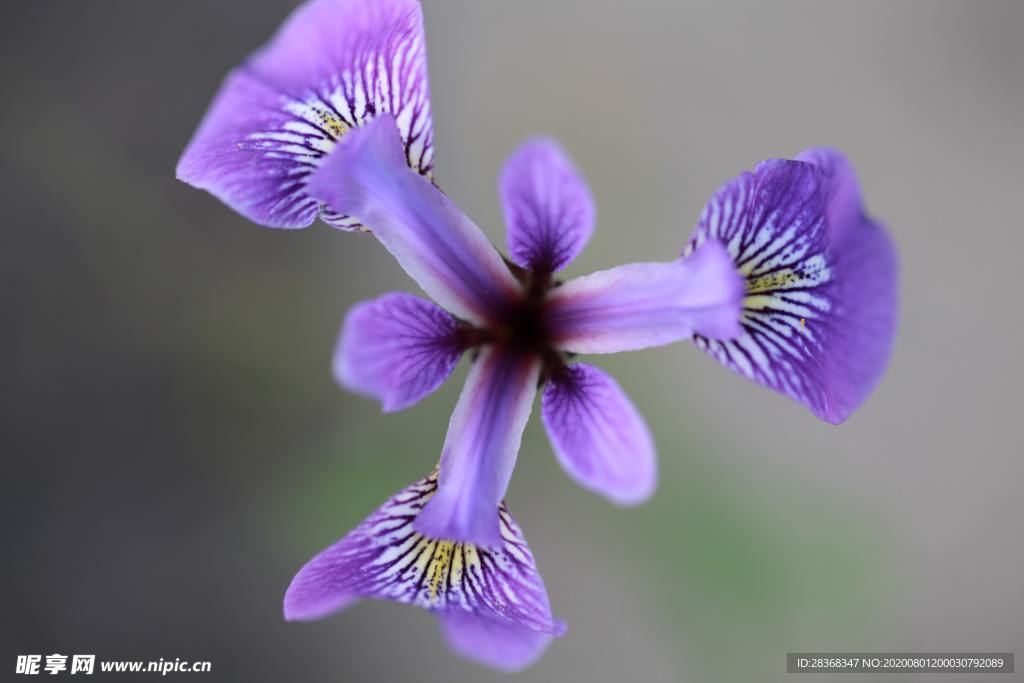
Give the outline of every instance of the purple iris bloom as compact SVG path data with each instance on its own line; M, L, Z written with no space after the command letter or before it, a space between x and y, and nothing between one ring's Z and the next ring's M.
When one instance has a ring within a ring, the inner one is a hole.
M593 230L594 210L589 192L567 157L551 141L528 142L507 161L499 186L508 222L509 263L441 191L407 166L398 130L390 116L382 115L344 138L308 182L308 192L338 213L358 217L438 305L408 294L390 294L355 307L345 320L335 360L336 374L344 385L380 399L386 411L407 407L441 385L466 350L477 355L455 410L441 455L438 490L416 519L415 528L427 536L493 546L501 544L498 509L508 485L537 387L543 384L542 417L557 456L570 475L584 485L623 505L641 502L651 494L656 480L655 452L645 423L616 382L597 367L572 361L574 354L626 351L688 339L696 333L715 340L739 337L739 310L744 286L731 258L717 238L703 241L686 259L623 266L560 284L553 275L580 252Z
M335 357L335 371L342 384L380 399L386 411L405 408L438 388L465 352L473 351L475 359L449 425L437 476L399 493L356 531L317 557L298 574L285 599L288 618L318 616L357 595L405 600L439 611L447 635L455 650L496 666L516 668L531 661L563 626L552 618L543 585L517 527L504 509L503 500L538 386L543 386L542 418L560 462L575 480L621 504L635 504L651 496L657 478L653 441L639 412L614 380L597 367L572 361L574 353L612 353L688 339L697 333L716 339L738 338L742 281L724 246L714 238L696 247L686 259L623 266L558 285L554 275L582 249L593 229L594 209L588 190L567 157L551 141L530 142L509 158L499 186L508 222L509 262L504 259L476 226L431 183L409 167L393 117L383 114L346 136L309 179L307 192L337 213L357 217L439 305L408 294L392 293L354 307L345 321ZM497 557L467 574L461 552L470 557Z
M680 259L625 265L561 283L556 274L581 252L593 232L596 211L588 188L568 156L551 140L529 141L508 159L498 182L507 225L507 260L432 182L432 130L421 9L415 0L313 0L295 11L271 43L230 74L177 167L180 179L209 191L252 220L273 227L305 227L319 216L335 227L372 232L433 301L397 292L357 305L346 318L334 360L335 375L347 387L380 400L386 412L407 408L440 386L466 351L474 358L434 473L396 494L347 536L315 557L295 577L285 596L286 619L318 619L364 597L416 604L437 613L450 646L462 655L505 670L526 667L565 626L551 614L546 590L529 549L503 501L536 393L541 386L541 417L557 457L572 479L622 505L642 503L656 488L657 470L654 443L640 414L613 378L575 356L633 350L690 339L718 360L751 379L799 401L824 420L839 423L861 404L884 370L895 326L895 256L885 233L862 213L855 177L845 159L831 150L809 150L793 161L770 160L726 185L711 199Z

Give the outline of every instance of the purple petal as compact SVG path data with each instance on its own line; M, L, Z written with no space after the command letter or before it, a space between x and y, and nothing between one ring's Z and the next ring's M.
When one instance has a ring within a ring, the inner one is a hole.
M530 413L538 382L541 362L537 356L494 346L485 347L471 369L451 419L440 463L440 483L438 493L425 508L416 522L416 529L428 536L468 542L483 546L494 546L500 543L499 519L495 512L506 491L520 446L521 437Z
M565 152L553 141L541 139L525 143L508 159L501 174L499 189L508 229L508 250L513 261L520 266L546 273L556 272L573 260L588 242L594 228L595 212L593 201L585 182Z
M596 367L576 363L550 379L543 392L542 418L557 457L570 476L582 485L606 496L617 504L632 505L645 501L653 492L657 479L657 462L653 442L643 418L614 379Z
M410 406L439 387L455 367L463 351L458 339L457 327L453 318L433 303L405 293L392 293L354 307L346 317L334 359L334 374L346 388L375 397L381 401L386 412L396 411Z
M317 555L298 572L285 594L284 613L286 620L313 620L344 608L359 598L384 599L421 607L438 613L455 649L463 654L473 635L467 622L473 618L487 623L476 635L478 644L484 644L487 633L512 635L523 642L509 644L504 657L500 654L500 643L490 643L490 653L480 652L478 658L497 666L510 666L515 662L525 662L528 639L522 631L527 630L543 635L561 635L566 630L563 621L553 619L544 582L519 527L503 503L494 509L500 522L499 544L487 548L424 537L414 529L413 521L437 490L437 472L394 495L345 537ZM548 639L536 638L534 649Z
M315 219L320 205L306 193L306 181L341 136L380 113L391 112L398 121L408 165L429 176L433 162L433 138L421 8L416 0L313 0L297 8L268 44L228 75L177 166L178 178L198 188L206 189L247 218L269 227L306 227ZM351 229L359 224L328 209L324 216L335 226Z
M687 258L666 263L646 263L625 265L579 278L554 289L549 296L548 322L558 348L575 353L612 353L666 344L691 337L695 332L727 337L738 334L739 303L742 296L742 280L725 249L715 242L709 242Z
M800 156L807 161L768 160L722 187L705 208L691 245L713 238L723 241L746 279L741 337L725 341L708 334L695 337L696 344L733 370L804 404L819 418L838 425L866 399L886 367L896 327L897 267L895 251L883 229L864 216L853 171L837 151L809 150Z
M515 672L525 669L539 659L554 636L519 625L512 621L453 612L440 615L439 622L449 647L462 657L502 671Z
M835 241L844 231L853 229L862 222L862 205L858 182L854 170L845 157L836 150L825 148L811 148L796 156L796 160L806 162L816 166L824 177L821 182L826 199L826 224L830 233L830 240Z
M443 307L458 317L477 323L491 320L521 295L521 288L496 250L479 229L443 194L427 180L406 167L399 138L392 117L384 115L347 136L309 180L309 193L339 211L359 217L425 291Z

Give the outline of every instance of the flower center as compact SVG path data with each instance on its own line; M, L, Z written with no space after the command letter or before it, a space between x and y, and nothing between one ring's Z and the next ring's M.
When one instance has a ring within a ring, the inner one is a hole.
M532 297L529 291L524 299L509 306L491 328L494 341L530 353L544 354L549 349L550 337L545 321L543 291Z
M482 328L466 326L460 332L465 347L470 348L487 344L498 344L524 353L537 355L544 359L543 379L565 367L564 355L552 346L552 335L547 313L546 295L554 283L549 275L524 270L510 264L510 268L523 285L523 297L510 303L495 316L494 322Z

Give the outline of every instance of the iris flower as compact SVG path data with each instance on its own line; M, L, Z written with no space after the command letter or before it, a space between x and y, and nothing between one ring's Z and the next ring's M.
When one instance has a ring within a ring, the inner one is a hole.
M575 481L619 504L637 504L652 495L658 477L653 440L641 415L614 379L577 355L617 353L691 339L716 359L756 382L798 400L823 420L840 423L864 400L884 369L895 325L895 259L887 236L862 213L856 182L848 163L834 150L812 149L793 161L769 160L724 186L710 201L682 255L665 262L627 264L564 282L557 276L585 247L594 229L595 207L585 182L565 152L550 139L529 140L507 160L498 182L507 228L506 258L433 182L433 143L421 9L414 0L313 0L298 9L269 44L229 75L178 166L178 178L209 191L250 219L269 227L308 227L318 216L334 227L371 232L432 300L397 292L357 305L346 317L334 359L334 372L343 386L378 399L386 412L408 408L440 386L467 351L473 360L434 472L395 495L353 531L310 561L295 577L285 596L285 618L303 620L325 616L361 598L391 599L435 611L450 646L462 655L499 668L518 669L532 662L565 626L552 615L543 581L521 532L503 502L536 392L541 389L541 417L558 460Z

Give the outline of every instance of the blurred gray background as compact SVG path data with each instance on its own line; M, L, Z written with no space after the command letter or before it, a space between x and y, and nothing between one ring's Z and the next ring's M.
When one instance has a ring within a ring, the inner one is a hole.
M440 184L499 245L505 238L494 184L502 161L524 137L544 132L562 140L592 184L599 208L598 232L567 276L630 261L666 259L680 249L706 200L718 185L761 160L825 143L843 149L857 166L869 209L890 227L903 258L901 330L888 374L868 404L840 428L820 423L799 406L736 377L687 344L595 360L615 374L646 416L659 445L662 479L656 498L640 509L619 510L570 483L555 463L536 416L528 429L508 498L545 573L555 611L571 628L522 681L782 681L787 650L1024 651L1024 551L1020 417L1022 402L1020 277L1024 83L1024 2L483 2L428 0L425 8ZM382 292L416 287L376 242L320 226L296 233L261 229L173 178L174 165L225 73L269 37L293 6L288 0L181 2L93 0L86 2L8 2L0 11L0 156L6 236L0 251L3 363L3 585L0 670L12 672L16 653L95 653L101 659L210 659L214 670L197 681L509 681L448 653L429 613L391 604L365 603L316 624L285 624L279 615L282 594L297 567L435 462L467 364L437 393L407 412L391 415L333 385L328 366L340 319L352 304Z

